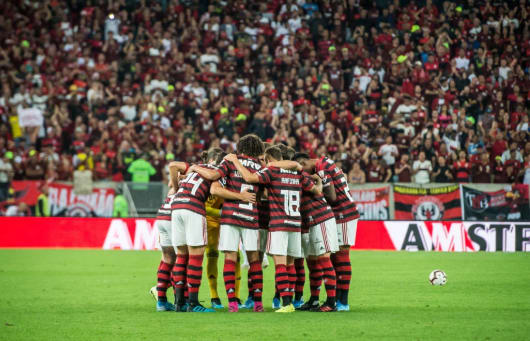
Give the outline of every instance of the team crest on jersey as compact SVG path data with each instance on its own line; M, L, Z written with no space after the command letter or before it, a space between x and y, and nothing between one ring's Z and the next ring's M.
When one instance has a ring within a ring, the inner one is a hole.
M420 220L439 220L443 217L444 207L443 203L435 197L431 196L426 196L416 201L416 202L412 208L412 213L415 219Z

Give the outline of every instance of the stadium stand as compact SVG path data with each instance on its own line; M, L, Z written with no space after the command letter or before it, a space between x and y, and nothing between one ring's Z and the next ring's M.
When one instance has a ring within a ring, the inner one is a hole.
M180 1L174 0L48 1L1 1L0 8L0 165L11 164L14 180L35 179L72 180L74 170L92 169L94 180L130 180L129 164L143 157L156 171L149 181L166 179L165 160L198 161L201 151L216 145L232 151L240 136L251 132L270 142L287 144L313 156L327 153L346 171L352 183L397 181L406 182L463 182L530 183L530 149L528 122L530 37L527 1L333 1ZM7 165L0 172L9 172Z

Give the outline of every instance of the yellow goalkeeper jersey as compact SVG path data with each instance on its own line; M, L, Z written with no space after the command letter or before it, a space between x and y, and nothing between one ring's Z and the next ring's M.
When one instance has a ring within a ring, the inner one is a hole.
M212 195L210 195L205 203L207 223L209 227L215 227L219 228L220 222L220 211L223 203L223 199Z

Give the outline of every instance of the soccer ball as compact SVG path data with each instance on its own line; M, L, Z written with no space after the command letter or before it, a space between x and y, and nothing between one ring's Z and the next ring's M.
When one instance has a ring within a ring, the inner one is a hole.
M429 276L429 280L432 285L439 286L445 285L447 281L447 277L444 271L436 269L431 272Z

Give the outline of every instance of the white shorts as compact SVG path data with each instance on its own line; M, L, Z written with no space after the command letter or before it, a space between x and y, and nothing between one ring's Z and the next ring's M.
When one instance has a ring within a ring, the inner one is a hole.
M338 240L339 246L351 246L355 245L356 234L358 219L354 219L356 220L349 221L345 223L340 224L336 224L337 228Z
M205 246L207 243L207 224L205 216L186 209L178 209L172 211L171 223L172 237L172 245L175 247L186 245L191 246Z
M339 249L339 241L335 219L333 218L319 224L315 225L311 227L308 234L306 248L304 252L305 257L310 256L319 256L331 252L337 252ZM304 242L301 243L304 245Z
M237 226L224 224L220 226L220 230L219 245L218 249L221 251L232 251L237 252L239 249L239 243L241 239L243 246L246 251L258 251L260 247L260 231L256 229L252 229L244 228Z
M268 233L267 249L267 253L271 255L286 256L291 256L295 258L302 258L301 236L300 232L274 231Z
M172 246L172 238L171 221L169 220L156 220L155 222L155 226L157 229L159 233L159 243L161 247L168 247Z
M265 253L266 251L267 244L268 238L268 230L264 229L259 229L259 251Z
M302 258L305 258L309 256L309 243L310 245L309 237L309 233L302 233L301 236L301 248Z

